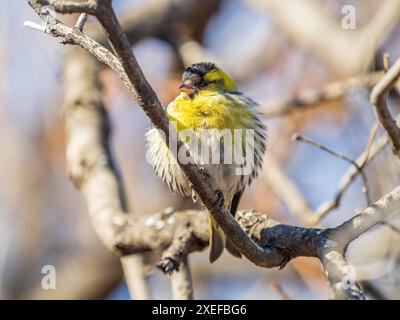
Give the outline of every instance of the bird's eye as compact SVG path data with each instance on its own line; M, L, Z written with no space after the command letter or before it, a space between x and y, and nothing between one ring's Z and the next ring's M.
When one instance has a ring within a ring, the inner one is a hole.
M216 81L212 80L214 81L203 81L202 84L203 87L207 86L213 83L216 83Z

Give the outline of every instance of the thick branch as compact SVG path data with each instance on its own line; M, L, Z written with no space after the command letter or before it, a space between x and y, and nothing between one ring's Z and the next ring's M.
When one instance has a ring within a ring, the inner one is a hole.
M189 225L182 225L176 231L171 244L163 253L161 260L157 266L165 273L169 273L171 278L172 295L174 299L183 300L193 299L193 287L188 256L192 249L195 239L193 235L193 228Z
M320 258L324 266L327 277L330 281L336 297L350 299L360 297L361 293L360 289L356 282L356 276L354 268L348 265L344 257L346 251L349 244L354 240L374 226L389 218L400 211L400 186L392 191L366 209L360 214L355 216L341 225L332 230L329 235L328 240L320 253Z
M193 300L193 287L190 268L189 263L187 255L180 263L177 271L171 274L171 280L172 296L174 300Z
M336 299L345 300L343 299L352 300L365 300L359 285L356 282L356 275L353 267L346 262L345 255L345 251L332 248L328 246L322 253L320 258L325 271L325 274L329 281L335 298Z
M146 281L146 277L144 269L143 259L142 255L139 254L135 255L130 255L122 257L121 260L123 270L125 278L129 291L131 295L131 299L140 300L149 300L151 297L149 289Z
M398 187L390 192L366 209L360 214L357 215L336 228L332 235L333 238L338 242L340 242L345 249L349 243L374 226L382 221L386 220L395 214L399 213L400 209L400 187Z

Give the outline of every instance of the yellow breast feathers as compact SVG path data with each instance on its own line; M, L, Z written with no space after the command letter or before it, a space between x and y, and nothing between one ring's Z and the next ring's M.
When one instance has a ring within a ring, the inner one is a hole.
M185 94L180 94L167 108L167 114L171 121L176 123L176 128L178 132L184 129L198 130L203 129L228 129L232 130L237 129L254 129L256 116L251 108L249 108L249 99L239 94L229 93L217 93L211 94L208 92L200 92L192 99L188 98Z

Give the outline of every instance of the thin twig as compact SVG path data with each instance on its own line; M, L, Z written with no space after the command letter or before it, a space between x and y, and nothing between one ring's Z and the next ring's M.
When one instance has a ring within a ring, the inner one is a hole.
M25 21L23 24L24 26L40 32L47 33L47 26L43 24L39 24L31 21Z
M282 286L279 282L274 281L271 285L274 290L278 293L281 298L281 300L292 300L291 298L286 292Z
M291 138L295 141L301 141L312 145L328 153L353 165L361 175L363 180L364 188L363 192L365 192L367 205L371 204L371 200L369 192L368 183L367 177L364 171L362 166L359 166L356 160L354 160L347 156L341 153L334 151L331 149L315 141L308 137L295 133Z
M373 127L372 127L368 138L367 145L364 152L363 153L364 157L360 163L359 167L363 168L365 167L369 159L370 154L372 146L378 132L379 126L379 122L376 120L374 123Z
M390 57L389 53L385 52L385 54L384 52L382 56L383 64L383 68L384 70L386 74L390 67Z
M88 14L86 13L81 13L75 25L75 29L76 28L80 31L82 32L85 24L86 23L88 18Z
M310 223L311 225L315 225L319 223L328 213L335 209L339 207L342 198L345 193L357 176L358 176L359 172L353 165L345 172L340 181L338 188L338 190L333 198L327 200L320 205L317 209ZM360 155L356 161L359 166L365 166L367 159L370 161L378 155L378 154L389 142L388 136L384 135L369 147Z

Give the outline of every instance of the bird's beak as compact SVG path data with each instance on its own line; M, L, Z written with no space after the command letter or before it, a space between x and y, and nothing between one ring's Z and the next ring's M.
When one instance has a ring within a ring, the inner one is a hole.
M178 89L182 92L183 92L189 96L192 95L197 91L196 87L191 83L193 82L189 80L182 83L182 84Z

